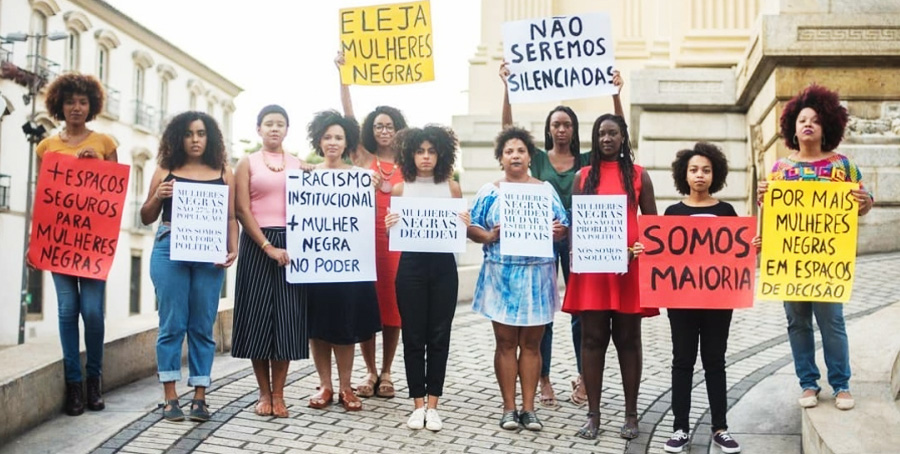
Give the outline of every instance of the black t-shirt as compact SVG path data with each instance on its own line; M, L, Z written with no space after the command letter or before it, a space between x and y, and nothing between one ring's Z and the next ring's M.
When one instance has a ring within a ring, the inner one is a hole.
M697 207L688 206L682 202L669 206L665 211L664 215L697 216L738 216L732 205L723 201L719 201L717 204L709 206Z

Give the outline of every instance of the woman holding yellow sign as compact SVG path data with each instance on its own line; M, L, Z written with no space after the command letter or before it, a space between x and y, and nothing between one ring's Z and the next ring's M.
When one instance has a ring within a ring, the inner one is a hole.
M873 197L862 185L862 176L857 165L844 156L834 151L841 142L848 119L848 112L840 103L837 93L813 84L786 104L780 120L781 132L789 149L795 150L792 154L776 162L766 181L760 181L758 188L759 201L762 202L770 181L815 181L859 183L859 188L852 190L850 195L859 205L858 212L860 216L867 214L873 206ZM851 375L848 343L842 303L785 301L784 305L788 323L788 332L796 373L803 391L798 401L802 408L816 407L821 388L816 384L821 375L815 361L815 343L812 319L814 314L820 330L829 383L833 390L836 408L849 411L855 404L849 389L849 380Z

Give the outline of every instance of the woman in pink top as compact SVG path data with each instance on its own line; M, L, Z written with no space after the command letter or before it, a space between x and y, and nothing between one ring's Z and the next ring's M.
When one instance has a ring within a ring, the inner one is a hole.
M251 359L259 387L259 398L255 410L259 416L289 417L283 392L290 360L309 358L306 319L306 287L287 283L283 267L289 263L285 234L285 169L300 169L304 162L285 152L281 144L288 131L289 121L286 111L281 106L271 105L263 108L257 118L258 133L262 139L262 149L242 159L236 168L236 212L243 229L240 240L236 285L232 345L232 357Z

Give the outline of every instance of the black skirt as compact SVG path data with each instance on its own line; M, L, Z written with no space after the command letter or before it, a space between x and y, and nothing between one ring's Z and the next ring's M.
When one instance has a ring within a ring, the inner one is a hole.
M291 360L308 359L309 353L307 323L307 290L305 285L291 284L286 281L285 268L276 264L246 233L241 233L237 270L232 341L232 356L240 358L279 360ZM262 232L274 248L286 248L285 228L261 228Z
M308 284L309 318L309 337L338 345L350 345L371 339L373 335L381 330L380 312L374 282L348 282L339 283Z

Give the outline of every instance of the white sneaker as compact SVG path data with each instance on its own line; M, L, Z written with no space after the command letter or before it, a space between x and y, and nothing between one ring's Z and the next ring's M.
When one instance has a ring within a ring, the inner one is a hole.
M411 414L407 422L407 426L411 429L416 430L420 430L425 427L425 423L426 411L425 407L421 407L414 410Z
M436 432L442 430L443 427L441 419L436 409L427 409L425 416L426 424L425 426L428 430Z

